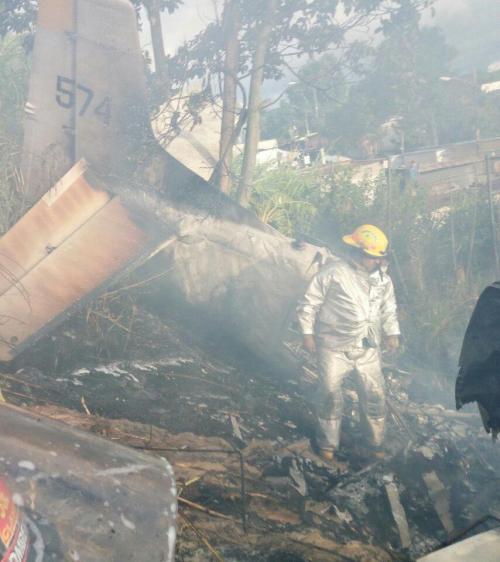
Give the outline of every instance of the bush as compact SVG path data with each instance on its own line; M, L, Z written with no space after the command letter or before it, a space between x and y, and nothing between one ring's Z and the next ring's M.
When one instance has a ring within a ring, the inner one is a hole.
M419 360L432 361L454 372L464 331L479 292L495 278L492 232L486 190L479 187L473 187L450 200L449 205L434 210L428 193L421 187L401 192L397 181L389 181L383 174L377 178L353 182L352 170L343 167L338 170L325 173L324 169L296 170L290 168L267 171L261 170L255 183L252 204L260 218L287 235L308 234L325 242L335 254L342 251L341 236L363 223L372 223L386 231L391 241L391 274L394 280L400 306L400 314L407 348Z
M28 60L20 38L7 36L0 43L0 234L6 231L16 219L22 215L25 209L23 183L20 171L20 166L22 139L22 123L23 109L27 90L29 67Z
M289 167L272 170L262 168L258 169L253 185L252 197L250 205L263 223L269 224L288 236L298 236L303 233L310 233L315 215L317 211L321 197L321 179L315 169L299 171Z

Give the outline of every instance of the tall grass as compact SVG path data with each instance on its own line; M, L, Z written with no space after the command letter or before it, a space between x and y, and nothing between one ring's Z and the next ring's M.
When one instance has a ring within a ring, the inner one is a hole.
M29 71L29 62L20 37L7 36L0 43L0 234L5 232L17 218L21 216L25 209L23 180L20 171L23 109L27 90Z
M295 236L300 233L310 231L313 220L318 210L321 191L321 178L313 172L302 173L288 167L271 170L263 168L258 169L254 182L251 202L251 206L263 223L269 224L288 236Z

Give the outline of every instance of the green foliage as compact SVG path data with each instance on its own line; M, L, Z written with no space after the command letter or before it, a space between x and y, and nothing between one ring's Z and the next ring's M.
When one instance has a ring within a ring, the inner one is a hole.
M334 248L338 245L338 241L342 235L352 231L361 224L369 223L374 221L374 215L378 218L377 222L382 228L384 222L380 207L382 198L381 194L385 186L385 179L381 176L375 179L369 178L365 176L354 178L353 169L348 166L340 166L323 177L323 195L321 201L321 210L316 227L318 237L326 241Z
M238 78L243 79L249 75L258 32L263 22L273 17L274 25L264 72L265 79L281 79L293 59L305 55L312 56L318 53L323 53L334 46L341 47L344 53L343 62L352 59L354 65L359 58L361 42L345 40L347 33L367 25L382 12L389 14L400 9L401 5L418 5L422 0L399 0L395 2L388 2L384 0L360 0L347 2L338 0L278 0L275 14L269 14L270 0L256 0L249 2L242 0L231 0L239 9L241 23L240 32L240 54ZM212 22L193 39L185 43L169 61L169 72L174 83L182 84L185 80L194 78L201 79L205 85L216 84L215 78L223 72L224 51L224 16L218 21ZM339 6L344 6L348 18L340 18L336 17ZM323 74L322 78L328 80L327 75ZM384 10L378 11L383 6Z
M345 250L340 237L361 224L372 223L386 231L391 241L390 271L396 285L404 336L407 347L414 355L454 370L462 337L473 306L480 290L494 279L493 243L488 203L484 188L472 188L456 196L440 209L432 210L428 192L421 186L409 186L401 192L398 177L387 177L385 173L374 179L364 178L348 166L340 166L328 173L320 169L298 170L283 168L267 171L260 169L251 205L260 217L287 235L298 236L303 233L323 241L338 255Z
M482 93L480 87L481 82L495 79L487 75L455 77L452 65L456 53L438 27L421 24L421 14L415 2L400 2L399 7L383 18L378 30L382 40L375 46L370 48L365 44L352 45L347 58L328 54L305 65L298 73L298 85L290 86L279 107L264 116L264 130L267 138L286 138L290 133L303 135L307 124L310 131L320 132L327 140L330 149L357 156L372 157L376 153L396 152L404 145L405 151L419 147L475 139L477 129L483 138L500 134L500 106L497 95ZM380 127L392 120L394 126L383 133ZM454 77L446 82L441 77Z
M31 35L33 33L38 11L38 0L0 0L0 37L3 37L10 33L23 34ZM143 6L147 7L156 4L161 11L166 11L170 14L177 9L183 2L182 0L130 0L137 12L138 18L140 21L140 11Z
M0 37L4 37L10 33L26 33L30 34L33 33L36 16L38 9L38 4L37 0L0 0Z
M21 134L21 125L29 71L28 60L23 50L19 37L8 36L0 42L0 133L5 140L13 140L18 144Z
M28 79L28 61L20 39L16 37L8 36L0 42L0 205L0 234L6 231L13 221L21 215L24 208L22 179L19 170L22 139L22 117Z
M377 50L373 63L373 69L368 75L363 84L365 94L374 100L374 106L379 122L383 123L395 115L401 118L399 125L405 132L406 146L411 147L436 144L434 121L436 117L436 102L439 98L441 83L439 77L447 74L453 53L439 29L430 27L420 27L418 14L407 9L403 17L390 22L385 29L386 37Z
M156 7L161 11L165 11L170 14L174 12L179 6L183 4L183 0L131 0L132 3L138 11L143 6L149 9L152 7Z
M398 128L405 133L406 148L435 144L439 141L438 137L436 119L439 112L443 89L439 77L449 73L449 66L453 54L439 29L430 27L419 27L419 15L416 11L406 10L399 17L389 21L384 28L385 38L375 51L370 69L365 76L352 90L348 103L340 111L341 115L339 120L347 129L346 133L347 147L357 140L352 133L376 134L382 124L395 116L399 118Z
M263 118L263 138L278 138L282 140L288 140L299 135L304 135L308 132L322 130L326 114L339 107L344 103L348 92L343 61L331 53L327 53L317 60L306 65L298 72L295 80L289 84L286 98L282 100L279 107L264 113ZM368 52L364 46L354 43L350 47L349 58L351 68L359 63L362 53Z
M473 305L480 291L495 278L493 254L493 242L488 203L480 187L463 193L443 207L433 212L421 205L418 214L414 211L406 215L403 222L396 226L392 235L400 267L399 281L400 295L402 299L407 337L415 351L440 360L453 370L456 366L461 341ZM398 205L397 210L399 217L400 209Z
M320 178L314 170L299 172L291 168L287 167L273 170L259 169L254 180L251 207L256 213L262 222L269 224L289 236L299 236L304 233L310 233L313 220L319 207L321 183Z
M305 111L309 110L306 108L299 108L293 107L291 103L287 100L283 100L278 108L272 109L263 113L261 135L261 139L276 139L281 143L286 143L295 137L304 125Z

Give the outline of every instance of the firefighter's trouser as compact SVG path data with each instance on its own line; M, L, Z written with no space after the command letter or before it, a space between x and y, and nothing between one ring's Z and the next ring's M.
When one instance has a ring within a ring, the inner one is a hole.
M381 369L379 352L376 348L361 349L350 352L344 352L336 351L320 346L318 350L318 356L320 376L316 401L316 413L318 421L317 434L318 447L326 449L337 449L339 445L343 408L343 395L342 384L345 377L352 372L359 400L361 422L365 428L367 436L373 446L377 447L381 445L384 437L385 419L385 387L383 375Z

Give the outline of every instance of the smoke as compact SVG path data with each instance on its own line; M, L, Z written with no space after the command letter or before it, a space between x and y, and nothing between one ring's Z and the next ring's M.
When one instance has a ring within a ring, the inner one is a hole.
M220 15L222 10L222 2L219 0L198 0L197 2L182 4L172 15L165 11L162 15L163 35L165 50L168 55L173 55L180 46L186 41L192 38ZM150 53L152 50L150 33L147 18L142 18L145 23L141 35L141 46Z
M438 0L434 6L436 16L431 20L428 14L424 20L428 24L434 23L442 27L449 43L457 50L458 54L455 64L456 72L465 73L484 68L490 63L499 59L500 55L498 35L498 21L500 21L500 3L489 0Z

